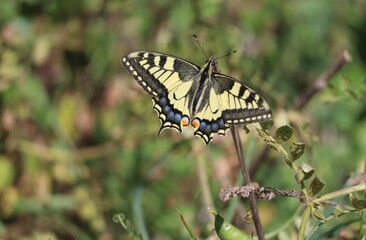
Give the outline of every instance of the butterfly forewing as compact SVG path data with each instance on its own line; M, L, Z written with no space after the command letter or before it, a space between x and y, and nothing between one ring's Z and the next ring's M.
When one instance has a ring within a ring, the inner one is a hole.
M191 81L193 76L198 75L199 67L189 62L179 58L165 54L142 51L134 51L122 57L121 62L123 65L144 89L145 91L154 96L162 96L166 94L185 82Z

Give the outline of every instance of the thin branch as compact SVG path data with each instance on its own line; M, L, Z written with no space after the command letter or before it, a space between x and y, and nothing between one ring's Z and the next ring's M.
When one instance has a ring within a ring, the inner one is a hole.
M236 126L231 126L231 130L236 150L238 159L241 167L241 172L246 184L250 184L252 182L251 181L248 170L245 163L242 146L241 147L241 142L238 130L237 130ZM253 219L257 234L259 240L263 240L265 239L264 234L257 207L255 195L251 192L249 195L249 203Z
M366 189L366 183L362 183L351 187L346 188L330 193L323 195L320 197L313 200L312 199L312 203L318 203L329 200L334 198L339 197L353 193L359 191L365 191Z
M336 60L334 64L324 73L318 77L312 86L307 90L303 96L299 98L295 101L295 105L298 110L302 109L309 101L313 96L316 93L324 89L335 74L344 66L348 63L352 61L352 57L346 49Z
M220 190L219 196L220 200L224 201L228 201L230 199L234 197L239 197L246 198L252 193L256 195L259 199L264 200L271 200L278 196L280 196L300 198L301 194L301 193L291 189L289 190L283 190L275 188L265 187L261 187L258 183L254 182L251 182L250 184L243 186L238 186L226 187Z

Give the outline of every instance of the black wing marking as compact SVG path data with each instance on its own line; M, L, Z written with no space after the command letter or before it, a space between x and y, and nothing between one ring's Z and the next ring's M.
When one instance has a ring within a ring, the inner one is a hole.
M185 60L171 55L153 52L141 51L135 51L127 54L121 58L121 63L143 88L147 92L151 95L160 97L167 95L168 92L174 89L184 82L192 80L194 76L198 74L200 68L196 65Z
M237 80L228 76L220 74L214 74L215 81L214 88L219 98L220 105L222 106L222 117L226 124L245 124L250 123L267 121L271 119L272 115L270 107L267 101L261 96L254 91L254 90Z

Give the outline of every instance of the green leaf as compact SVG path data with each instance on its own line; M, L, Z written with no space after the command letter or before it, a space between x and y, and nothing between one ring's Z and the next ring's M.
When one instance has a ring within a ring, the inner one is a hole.
M325 185L325 183L321 181L318 177L315 177L312 181L309 187L309 195L312 196L313 196L320 192L321 190Z
M356 208L358 210L362 210L366 209L366 200L358 198L358 197L353 194L350 194L350 198L352 206Z
M274 125L274 121L272 120L268 120L270 121L261 122L260 124L263 129L266 130L270 128Z
M325 222L326 217L325 219L325 217L319 209L314 209L313 207L313 216L320 220L320 221Z
M287 125L286 125L279 127L276 131L276 138L278 142L284 142L291 138L293 134L293 128Z
M250 129L246 126L248 125L244 125L243 128L245 131L247 135L250 131Z
M303 174L304 172L304 176L303 180L309 179L314 173L315 172L313 168L309 165L305 163L304 164L303 162L301 167Z
M335 206L334 210L332 214L332 215L336 217L340 217L345 214L347 213L347 212L343 210L340 206L336 205L338 206Z
M305 150L305 143L297 143L293 142L290 147L290 152L291 156L294 161L301 157L303 154Z
M252 240L254 239L241 231L231 224L225 221L225 220L222 216L217 213L213 211L210 212L215 216L215 223L214 221L215 226L215 230L220 240Z

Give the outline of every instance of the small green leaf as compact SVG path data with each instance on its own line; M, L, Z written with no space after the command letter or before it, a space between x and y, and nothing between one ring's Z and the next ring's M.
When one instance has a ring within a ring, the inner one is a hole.
M358 197L353 194L350 194L350 198L352 206L356 208L358 210L362 210L366 209L366 200L358 198Z
M260 124L263 129L266 130L272 127L274 124L273 120L268 120L270 121L261 122Z
M301 168L304 174L304 176L303 180L309 179L314 173L315 172L313 168L309 165L305 163L302 163L302 164Z
M310 184L309 189L309 195L312 196L313 196L320 192L321 190L325 185L325 183L321 181L318 177L315 177Z
M336 205L332 214L333 215L336 217L339 217L347 213L347 212L344 211L341 207L337 205L337 207Z
M291 156L294 161L301 157L303 154L305 150L305 143L297 143L293 142L290 147L290 152Z
M320 220L320 221L325 222L326 217L325 219L325 217L319 209L314 209L313 207L313 212L312 210L314 217L315 217Z
M293 134L293 128L287 125L286 125L279 127L276 131L276 138L278 142L284 142L291 138Z
M214 221L215 226L215 230L220 240L252 240L254 239L241 231L231 224L225 221L225 219L220 215L216 212L212 211L211 212L215 217L215 223Z
M244 125L243 128L245 131L247 135L250 131L250 129L246 126L248 125Z

